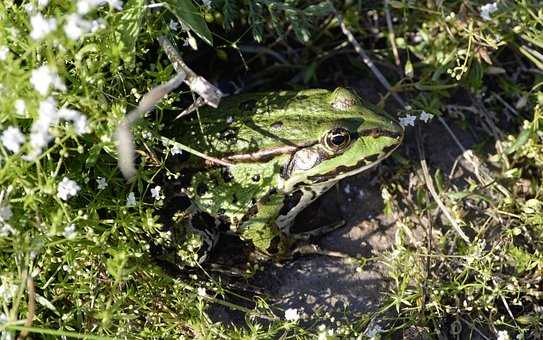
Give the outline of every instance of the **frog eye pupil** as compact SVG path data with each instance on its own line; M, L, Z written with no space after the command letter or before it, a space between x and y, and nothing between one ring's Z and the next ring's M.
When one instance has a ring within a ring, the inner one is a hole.
M329 147L334 150L338 150L343 148L347 146L349 144L350 140L350 135L348 131L346 129L342 128L336 128L332 130L331 129L328 134L325 141L328 147Z
M332 143L335 145L340 146L345 140L345 136L341 135L336 135L331 138Z

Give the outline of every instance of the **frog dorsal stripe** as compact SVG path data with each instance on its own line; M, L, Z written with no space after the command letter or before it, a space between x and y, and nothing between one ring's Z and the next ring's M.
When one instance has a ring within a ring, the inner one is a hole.
M310 146L316 143L316 141L311 142L301 143L294 145L285 145L287 146L268 148L249 153L244 153L233 155L228 156L222 159L226 161L237 163L238 162L258 162L268 160L278 155L291 154L302 148Z

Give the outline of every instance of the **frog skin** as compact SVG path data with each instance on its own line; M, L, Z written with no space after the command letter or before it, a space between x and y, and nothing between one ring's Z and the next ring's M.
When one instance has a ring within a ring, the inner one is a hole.
M273 247L278 248L275 241L308 237L293 233L292 228L296 215L340 180L374 167L400 145L403 138L403 129L394 121L364 105L354 93L344 88L338 88L332 92L322 89L245 94L224 98L218 109L204 109L189 119L178 121L171 129L165 144L169 147L187 147L207 155L205 159L185 151L180 155L171 156L167 165L170 172L176 174L176 179L165 185L169 188L164 206L177 211L175 217L172 212L163 223L172 231L174 247L185 242L188 233L202 236L199 262L203 261L214 246L221 232L232 232L253 243L256 248L266 253Z

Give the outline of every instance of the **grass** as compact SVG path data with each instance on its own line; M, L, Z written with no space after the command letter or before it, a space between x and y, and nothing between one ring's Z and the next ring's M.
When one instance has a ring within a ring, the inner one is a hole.
M459 126L479 138L459 160L470 174L456 181L429 162L429 176L423 175L416 148L406 146L393 160L394 174L381 184L386 213L397 216L396 242L390 251L364 261L385 263L392 284L378 311L347 322L333 320L325 315L314 324L286 320L284 311L273 308L265 297L255 295L240 305L225 297L235 294L226 281L204 274L172 275L155 264L148 241L164 238L156 212L162 203L150 197L154 179L165 164L159 137L173 112L180 112L192 98L182 91L170 95L132 131L141 155L136 182L127 183L118 171L114 133L120 120L151 88L173 77L174 71L155 39L166 34L182 48L184 60L199 74L225 88L241 87L243 91L334 86L373 77L342 33L330 2L212 1L169 0L163 3L129 0L120 8L116 2L105 3L76 18L77 3L65 0L48 3L4 1L0 5L0 188L0 331L6 339L25 333L35 337L128 338L163 337L242 338L383 337L408 331L444 337L478 335L488 338L538 338L542 336L543 225L541 183L543 164L543 40L543 13L536 1L497 1L497 10L481 17L483 2L447 1L439 6L433 2L389 1L385 5L335 4L351 31L397 92L414 110L395 115L402 118L423 111L434 115L433 123ZM236 326L214 322L207 313L211 304L221 304L245 314L245 322ZM428 182L470 241L460 238L428 191ZM415 127L409 127L405 145L423 144L427 126L417 119ZM379 105L391 105L391 95L384 92ZM50 67L44 75L32 74L45 63ZM66 178L72 181L63 189L58 185ZM53 97L56 107L43 106ZM46 21L36 22L39 12Z

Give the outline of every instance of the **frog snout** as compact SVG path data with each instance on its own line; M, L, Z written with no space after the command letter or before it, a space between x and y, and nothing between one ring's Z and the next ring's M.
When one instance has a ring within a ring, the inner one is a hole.
M397 139L399 141L403 140L404 131L403 127L397 123L389 119L383 118L383 119L368 121L365 122L359 127L358 132L361 136L367 136L378 137L385 136Z

